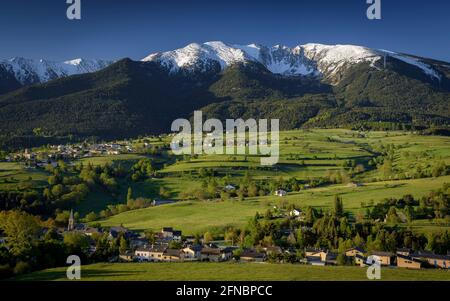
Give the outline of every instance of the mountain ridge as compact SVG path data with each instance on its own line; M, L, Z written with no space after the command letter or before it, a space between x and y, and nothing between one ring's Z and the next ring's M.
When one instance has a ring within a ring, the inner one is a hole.
M210 59L216 57L216 53L205 56L188 56L186 68L171 70L170 66L158 60L164 56L154 55L149 59L141 61L122 59L96 72L68 76L20 88L0 96L0 140L21 136L33 136L36 131L48 137L75 136L79 137L124 138L147 134L169 133L171 122L178 118L189 118L194 110L203 110L205 118L279 118L282 130L306 127L339 127L385 129L411 129L450 128L450 68L447 63L417 57L413 63L403 56L391 55L374 60L363 57L360 61L335 67L326 65L334 61L327 58L329 49L310 44L318 62L325 65L313 67L328 71L328 76L313 73L302 75L288 75L272 72L266 66L275 56L266 57L266 65L239 50L222 49L220 57L230 59L222 62ZM416 62L424 64L439 74L439 80L429 72ZM288 49L279 46L282 52ZM194 47L194 53L200 48Z

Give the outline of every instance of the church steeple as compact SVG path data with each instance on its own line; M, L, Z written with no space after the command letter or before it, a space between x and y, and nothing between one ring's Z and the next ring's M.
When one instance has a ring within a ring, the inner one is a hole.
M68 223L68 231L73 231L74 229L74 219L73 210L71 210Z

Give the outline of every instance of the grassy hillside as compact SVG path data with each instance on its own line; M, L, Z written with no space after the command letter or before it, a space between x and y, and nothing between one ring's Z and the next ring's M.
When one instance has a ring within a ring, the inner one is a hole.
M230 226L243 226L257 212L263 213L274 205L279 205L281 201L287 201L296 205L301 208L311 207L328 209L332 207L334 195L342 195L345 209L355 213L361 210L361 201L366 200L382 201L385 197L401 197L408 193L418 196L426 195L431 190L440 188L443 183L450 182L450 176L433 179L426 179L372 183L362 187L352 188L345 185L336 185L329 187L313 189L303 192L293 193L283 198L272 196L250 198L243 201L185 201L173 204L130 211L113 216L100 222L103 226L116 226L121 224L133 230L142 231L148 229L158 230L165 226L172 226L181 230L186 234L194 234L214 229L222 230ZM423 227L430 225L426 223Z
M154 281L160 280L169 281L203 280L216 281L238 280L243 281L265 281L269 280L286 281L367 281L366 269L358 267L319 267L304 265L245 263L148 263L140 264L136 263L120 264L95 264L82 267L82 281L90 281L94 280L101 281L147 280ZM450 272L437 270L422 270L418 271L392 268L384 268L381 272L382 281L450 281ZM57 268L37 272L19 277L14 280L37 281L66 280L66 268Z

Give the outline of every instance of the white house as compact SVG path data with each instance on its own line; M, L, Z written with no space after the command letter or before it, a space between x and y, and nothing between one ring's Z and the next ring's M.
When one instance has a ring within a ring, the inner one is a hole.
M225 189L228 190L235 190L236 188L232 185L229 184L225 186Z
M276 190L275 193L276 197L277 196L283 197L287 195L287 192L284 190Z
M290 216L294 216L296 217L300 216L302 212L300 211L302 210L297 209L293 209L290 213L289 212Z

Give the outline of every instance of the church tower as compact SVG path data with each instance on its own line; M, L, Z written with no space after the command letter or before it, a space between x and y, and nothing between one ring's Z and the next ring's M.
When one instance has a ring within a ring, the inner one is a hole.
M68 231L73 231L74 229L74 219L73 210L71 210L68 223Z

